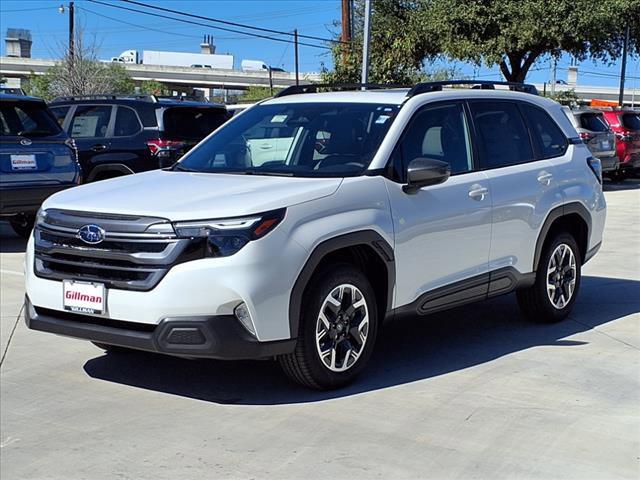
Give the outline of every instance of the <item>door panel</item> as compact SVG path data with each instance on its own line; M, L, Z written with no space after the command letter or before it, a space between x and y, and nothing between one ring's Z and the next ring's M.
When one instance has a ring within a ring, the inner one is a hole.
M98 163L106 161L109 157L111 145L110 137L110 133L113 129L112 123L112 117L113 107L109 105L77 105L72 118L69 124L68 131L69 135L75 140L78 150L80 163L83 169L83 174L84 178L89 178L93 169Z
M402 306L412 302L421 295L431 290L479 275L487 272L491 229L491 194L486 174L482 171L453 176L442 184L424 188L415 194L409 195L403 192L401 185L388 180L388 189L395 232L396 284L396 306ZM484 188L486 193L474 196L469 194Z

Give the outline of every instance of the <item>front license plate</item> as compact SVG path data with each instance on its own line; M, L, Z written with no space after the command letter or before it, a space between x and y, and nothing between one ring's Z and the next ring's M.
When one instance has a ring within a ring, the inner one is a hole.
M103 314L105 310L106 300L106 289L104 285L99 283L93 283L79 282L68 280L63 280L63 305L65 310L77 313L90 314Z
M11 161L11 166L12 170L37 170L37 164L35 155L27 155L23 154L17 155L10 155Z

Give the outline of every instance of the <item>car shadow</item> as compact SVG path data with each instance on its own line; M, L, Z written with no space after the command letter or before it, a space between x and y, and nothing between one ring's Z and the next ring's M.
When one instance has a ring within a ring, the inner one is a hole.
M428 316L392 321L385 325L369 366L353 384L345 388L327 392L312 391L289 382L274 361L245 361L229 362L209 360L192 360L140 352L110 353L89 360L84 366L86 373L93 378L219 404L271 405L313 402L354 395L436 377L485 363L509 354L537 346L577 347L585 343L567 338L636 312L640 311L640 281L599 277L584 277L580 297L570 318L557 324L542 325L526 322L519 312L514 294ZM613 298L626 300L608 301Z
M24 239L16 235L13 231L9 223L5 221L0 221L0 253L23 253L26 251L27 239Z
M603 184L603 192L618 191L622 191L640 189L640 179L627 179L621 182L617 182L605 180Z

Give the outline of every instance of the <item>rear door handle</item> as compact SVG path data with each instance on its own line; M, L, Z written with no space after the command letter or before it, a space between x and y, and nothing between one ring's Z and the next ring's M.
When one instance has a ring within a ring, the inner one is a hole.
M551 182L553 178L552 174L546 171L543 171L539 173L537 178L538 182L544 185L550 185Z
M107 146L103 144L97 144L91 147L91 149L92 151L97 152L101 151L106 150Z
M468 193L469 197L475 200L482 201L489 192L487 188L482 186L478 184L473 184L470 188Z

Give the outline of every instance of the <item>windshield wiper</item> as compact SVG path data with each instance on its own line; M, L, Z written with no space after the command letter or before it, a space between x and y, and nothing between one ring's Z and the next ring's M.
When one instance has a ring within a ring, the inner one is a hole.
M177 163L173 166L172 170L176 171L193 172L198 172L198 170L196 170L183 166L179 163Z

